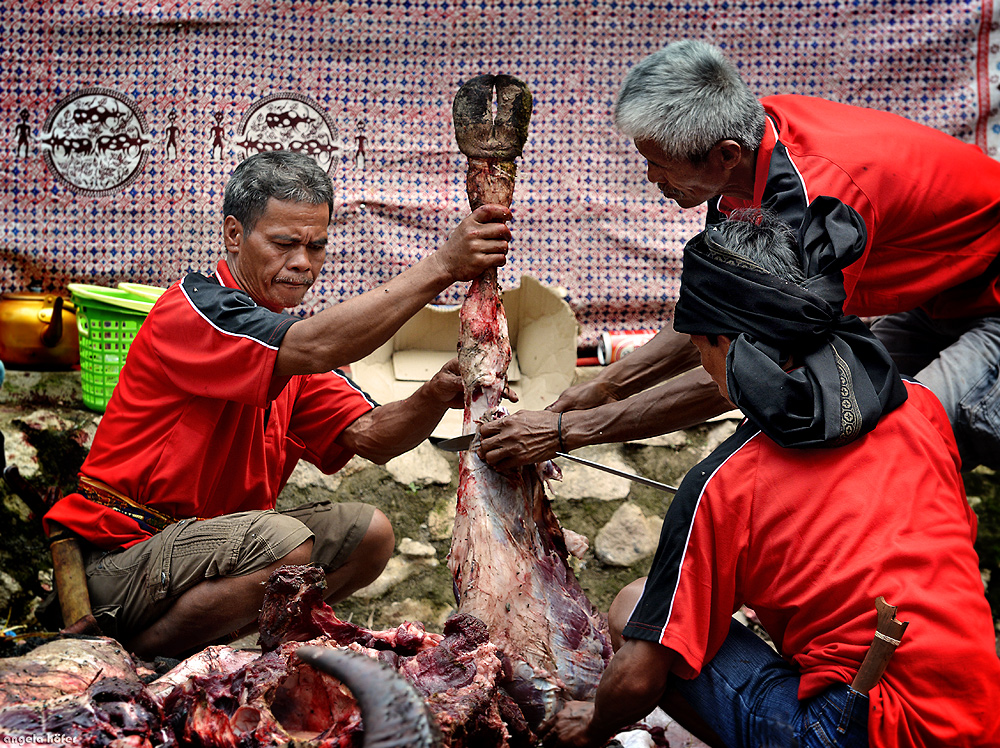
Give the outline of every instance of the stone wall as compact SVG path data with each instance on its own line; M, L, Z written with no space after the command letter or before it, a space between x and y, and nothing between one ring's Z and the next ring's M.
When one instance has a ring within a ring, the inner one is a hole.
M458 483L458 457L425 443L381 467L356 456L338 475L325 476L309 463L300 463L279 499L279 509L314 500L364 500L381 508L394 523L398 550L382 577L338 607L338 615L380 628L398 625L404 619L423 621L437 631L455 606L447 563ZM673 495L575 463L559 460L564 479L550 485L550 497L564 526L590 539L590 549L583 561L574 561L577 575L595 604L605 611L620 586L645 573L656 544L661 518ZM101 416L81 406L78 372L9 372L0 394L0 430L5 435L5 459L38 489L56 485L65 493L74 489L76 473L86 454ZM30 611L51 588L51 564L38 521L5 484L0 491L9 521L0 524L0 611L10 610L12 618L35 626ZM578 449L580 456L676 485L689 468L731 432L736 422L722 421L692 430L642 442ZM581 369L578 378L588 377L593 370Z

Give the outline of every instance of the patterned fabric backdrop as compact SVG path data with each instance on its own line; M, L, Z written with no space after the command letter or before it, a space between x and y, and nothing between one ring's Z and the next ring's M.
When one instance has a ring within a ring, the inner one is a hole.
M326 270L301 314L369 289L435 249L469 209L464 190L465 161L454 142L450 102L461 83L481 73L507 73L523 79L534 93L534 112L516 189L513 255L501 278L509 288L525 273L567 289L587 346L605 329L657 327L668 319L676 293L680 249L703 222L703 208L682 212L668 205L645 179L643 162L611 123L611 108L627 68L672 38L695 37L723 46L757 93L799 92L896 112L997 152L998 32L993 0L758 0L620 1L614 0L298 0L272 3L120 0L2 0L0 115L5 127L0 214L0 291L22 290L34 283L55 291L74 281L111 285L127 281L166 285L190 270L212 269L221 252L219 209L224 181L240 159L261 148L296 148L311 153L328 169L338 193ZM443 294L440 303L460 302L464 287Z

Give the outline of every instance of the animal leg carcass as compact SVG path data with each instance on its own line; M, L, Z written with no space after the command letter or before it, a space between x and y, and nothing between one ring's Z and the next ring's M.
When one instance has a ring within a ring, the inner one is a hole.
M592 606L569 567L565 539L545 492L539 466L531 465L509 473L498 473L471 451L462 452L456 521L449 558L460 613L468 613L484 621L494 642L510 664L503 684L533 728L555 713L566 699L591 699L611 653L606 619ZM530 94L523 83L507 76L481 76L464 85L456 97L454 107L456 139L469 160L467 189L472 207L489 202L510 205L513 192L516 157L520 155L530 114ZM464 433L472 433L478 424L503 414L501 403L511 351L505 314L494 270L473 281L460 313L459 361L465 386ZM494 117L493 89L497 91Z

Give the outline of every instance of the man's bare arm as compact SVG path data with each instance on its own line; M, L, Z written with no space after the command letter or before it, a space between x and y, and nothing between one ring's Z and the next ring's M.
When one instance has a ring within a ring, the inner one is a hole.
M578 701L570 702L557 714L539 728L539 734L545 744L586 748L602 745L622 728L646 717L658 704L666 689L667 680L677 656L673 650L656 643L637 640L632 640L625 643L612 658L599 683L593 704Z
M483 205L462 221L441 248L381 286L328 308L289 327L280 346L274 372L278 376L324 372L349 364L366 356L388 340L412 316L454 282L471 280L486 270L505 264L510 232L505 223L512 215L505 206Z
M382 464L415 447L430 435L448 409L464 407L463 397L464 387L456 358L451 360L431 379L406 399L381 405L358 418L342 432L336 442L343 447L377 464Z
M678 334L669 326L664 328L648 342L625 357L603 368L593 380L570 387L547 409L559 412L592 408L604 404L624 399L696 367L700 364L699 354L687 335Z
M614 443L650 437L697 425L712 417L731 410L733 406L722 397L716 384L701 367L695 370L626 399L583 410L563 412L561 425L562 443L559 438L559 414L551 411L521 411L481 426L480 456L495 468L505 470L554 458L556 451L566 451L593 444Z

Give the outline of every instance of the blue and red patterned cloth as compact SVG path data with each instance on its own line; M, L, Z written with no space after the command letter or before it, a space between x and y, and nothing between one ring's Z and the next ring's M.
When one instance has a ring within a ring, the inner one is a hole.
M190 271L209 271L221 256L219 210L225 181L235 165L254 149L290 147L312 153L330 172L338 194L327 269L300 312L304 314L377 285L440 245L468 209L464 183L466 164L454 141L451 102L461 82L483 73L506 73L525 80L534 94L534 112L515 191L514 252L500 279L513 288L523 273L565 289L581 324L580 343L593 345L603 329L654 329L669 319L676 298L682 247L703 226L704 209L680 212L645 181L643 160L612 125L611 111L621 80L632 64L674 38L697 37L721 45L757 94L802 93L894 112L967 140L996 156L1000 130L997 118L998 15L993 0L873 2L672 2L451 0L299 0L274 3L86 0L26 3L0 0L0 118L4 123L0 195L0 291L23 290L35 281L54 291L73 281L113 286L121 280L166 285ZM457 304L464 291L459 285L439 299Z

